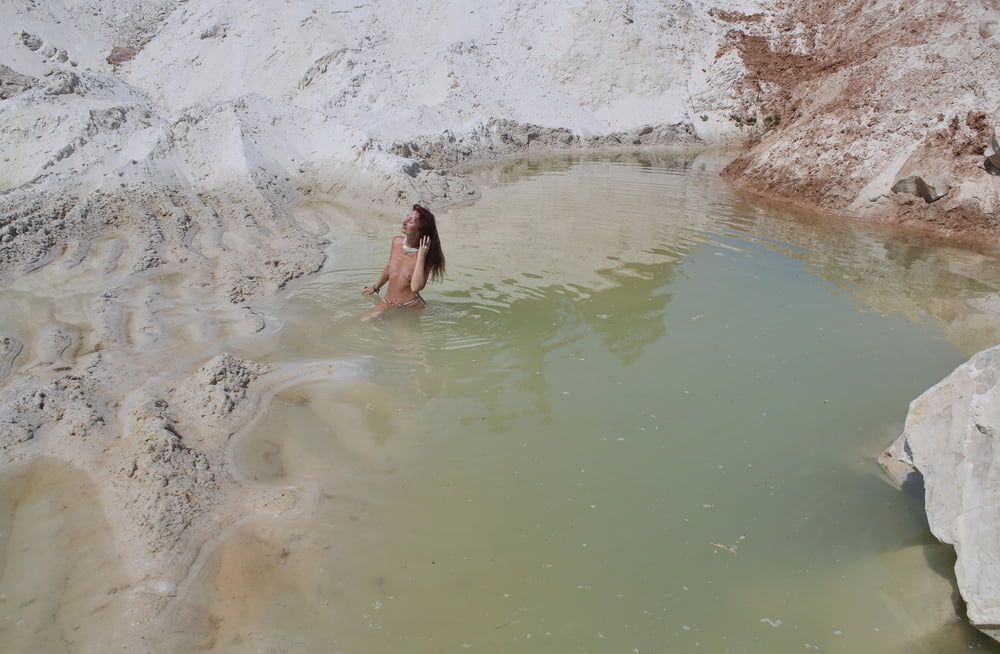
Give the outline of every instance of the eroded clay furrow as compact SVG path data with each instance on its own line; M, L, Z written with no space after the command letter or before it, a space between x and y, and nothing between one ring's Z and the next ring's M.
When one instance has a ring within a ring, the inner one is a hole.
M89 255L94 241L90 238L77 241L73 246L68 249L69 254L63 261L61 265L64 270L71 270L79 267Z
M64 325L50 325L40 331L35 347L36 365L53 365L70 361L75 353L70 349L74 345L75 339Z
M18 340L10 336L2 336L0 339L0 383L4 380L11 374L16 360L23 350L23 344Z
M125 242L119 238L112 238L106 245L101 257L101 270L105 275L109 275L113 273L118 269L120 260L125 250Z

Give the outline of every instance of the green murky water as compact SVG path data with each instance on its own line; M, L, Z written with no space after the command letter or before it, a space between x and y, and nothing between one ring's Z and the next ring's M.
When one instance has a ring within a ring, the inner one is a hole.
M298 208L300 220L331 225L330 259L324 272L293 284L285 295L260 308L282 328L218 345L245 357L275 361L345 358L364 372L355 382L300 387L280 394L254 433L234 446L235 462L258 483L318 485L320 501L310 517L245 526L210 556L159 643L165 651L403 653L481 652L946 653L1000 649L956 618L952 552L930 537L919 500L896 491L883 480L873 458L898 433L909 402L978 349L999 341L1000 260L984 255L932 246L897 233L794 216L750 201L717 179L718 159L664 154L513 162L478 172L496 185L478 203L441 214L439 224L450 269L446 283L427 289L428 310L363 325L359 319L373 303L358 292L383 266L394 224L317 202Z
M331 263L324 273L302 282L269 311L285 325L265 346L257 342L241 354L278 360L344 357L360 362L367 373L356 385L301 388L282 395L254 436L237 448L237 462L261 483L315 482L323 491L316 515L291 529L277 523L246 529L218 552L179 619L203 635L202 646L239 652L251 640L279 651L396 652L953 652L970 647L995 651L989 640L954 620L953 555L929 536L920 502L887 486L872 458L898 432L909 401L997 335L985 308L996 299L998 262L968 253L931 248L893 233L793 219L746 201L690 156L598 161L519 162L489 172L502 182L476 205L447 212L439 221L451 271L445 284L427 291L428 310L365 326L357 320L371 302L357 293L380 269L393 227L317 205L302 208L333 221Z

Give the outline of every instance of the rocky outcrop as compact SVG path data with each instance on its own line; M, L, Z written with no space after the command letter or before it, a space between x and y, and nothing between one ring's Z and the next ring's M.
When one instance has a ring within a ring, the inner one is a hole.
M387 145L387 151L401 157L413 159L413 177L423 167L449 167L470 161L487 160L532 151L578 150L590 148L612 148L626 146L647 146L689 144L698 140L691 125L682 123L640 126L629 130L584 138L566 128L545 126L502 119L491 119L464 134L457 134L449 130L434 136L420 137Z
M1000 175L1000 144L998 144L995 132L994 135L991 139L990 144L985 153L986 161L984 162L984 166L990 174Z
M37 84L38 80L29 76L20 74L7 66L0 64L0 100L5 100L25 92Z
M894 184L891 188L893 193L907 193L918 197L922 199L927 203L931 203L936 201L945 196L950 187L945 179L932 179L929 181L918 175L912 175L901 179Z
M967 605L968 618L972 624L995 639L1000 640L1000 551L997 546L1000 535L1000 450L995 440L1000 434L1000 345L977 354L938 384L925 392L911 404L902 436L882 456L883 467L898 481L914 482L911 472L906 472L909 463L922 475L925 487L926 511L931 530L938 539L954 546L957 556L955 570L959 589Z
M744 124L756 143L731 163L723 175L742 188L860 218L890 220L933 227L937 231L997 236L1000 231L1000 181L983 158L1000 122L1000 89L995 72L1000 68L1000 42L996 27L997 3L992 0L894 2L890 0L833 2L828 0L810 3L789 3L789 10L765 21L731 16L730 42L720 50L720 61L736 54L747 70L733 85L743 105L734 118Z

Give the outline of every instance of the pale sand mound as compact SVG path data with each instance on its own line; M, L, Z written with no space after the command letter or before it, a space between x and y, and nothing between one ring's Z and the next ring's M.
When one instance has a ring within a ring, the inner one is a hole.
M65 373L50 383L40 383L34 374L24 373L2 390L0 449L5 464L24 462L41 456L61 460L94 475L116 540L121 547L127 572L131 578L130 620L142 623L158 614L186 579L204 543L249 517L309 509L314 498L300 490L251 485L227 464L230 439L241 432L265 407L275 390L288 385L355 374L353 366L321 362L277 369L219 354L175 387L163 387L164 379L143 380L149 373L129 366L115 354L97 353L80 359L81 374Z

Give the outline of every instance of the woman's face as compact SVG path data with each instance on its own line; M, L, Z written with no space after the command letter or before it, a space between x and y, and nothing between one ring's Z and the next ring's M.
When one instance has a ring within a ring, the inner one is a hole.
M418 212L415 210L411 210L404 218L402 222L402 227L401 231L408 236L419 234L420 221Z

